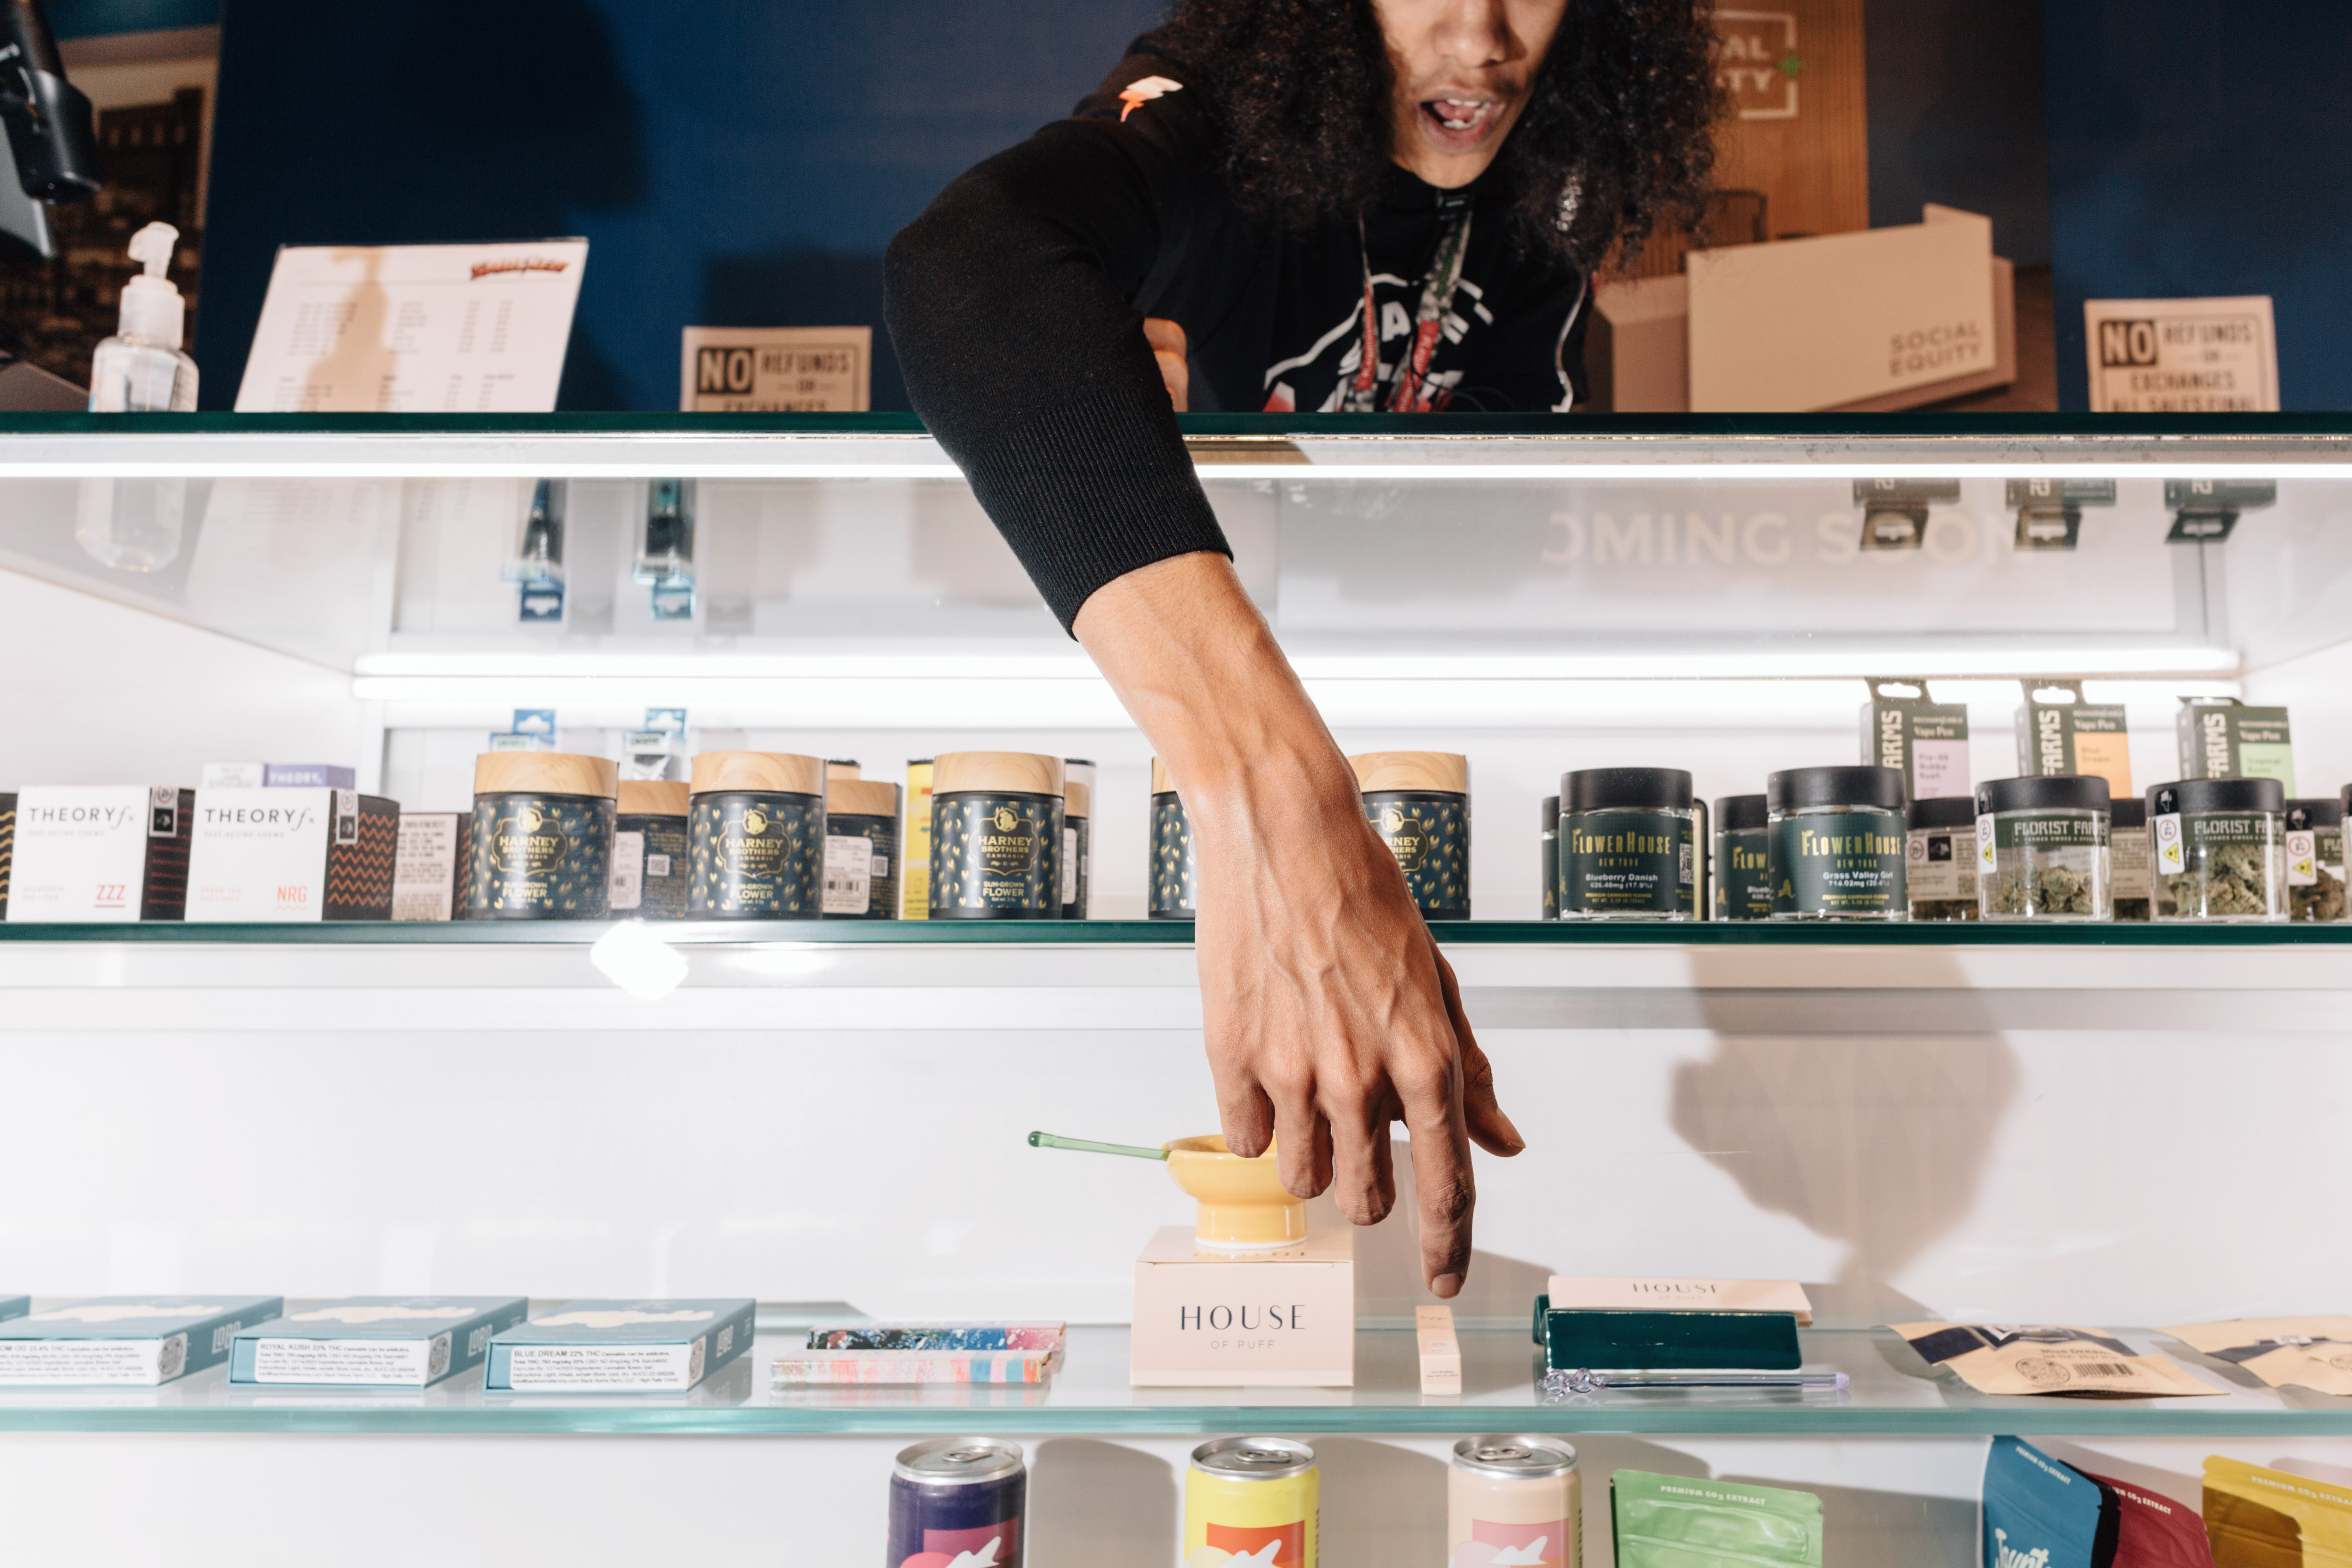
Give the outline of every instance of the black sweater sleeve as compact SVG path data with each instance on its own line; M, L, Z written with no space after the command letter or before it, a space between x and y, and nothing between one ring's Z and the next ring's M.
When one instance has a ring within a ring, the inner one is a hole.
M953 459L1066 630L1092 593L1117 577L1165 558L1197 552L1231 552L1183 447L1165 386L1129 300L1158 261L1164 234L1181 230L1171 206L1192 198L1201 166L1199 111L1171 92L1124 124L1102 113L1057 122L961 175L891 242L886 257L886 319L915 409ZM1114 81L1170 73L1166 62L1131 56Z

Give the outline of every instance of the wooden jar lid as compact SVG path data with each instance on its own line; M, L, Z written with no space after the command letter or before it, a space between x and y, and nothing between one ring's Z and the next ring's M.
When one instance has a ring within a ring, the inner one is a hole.
M1090 790L1083 781L1065 780L1066 818L1087 818L1089 815Z
M620 815L685 817L689 812L689 786L683 781L625 780L618 784L618 811Z
M1150 763L1150 794L1157 795L1176 793L1174 783L1164 763L1155 755Z
M1066 784L1065 763L1058 757L1003 752L970 752L940 754L935 759L933 791L935 795L970 792L1062 795Z
M858 761L848 759L824 759L828 784L843 780L858 780L862 778L862 765Z
M474 786L476 795L526 794L614 798L618 791L617 763L607 759L564 753L527 752L500 752L478 755Z
M832 815L897 818L899 810L898 786L888 782L835 777L828 763L826 795L828 813Z
M1421 752L1387 752L1350 756L1348 760L1356 773L1361 793L1408 791L1466 795L1468 791L1467 758L1460 754Z
M784 793L821 796L825 793L826 767L822 759L796 754L748 752L703 752L693 758L691 772L692 794L731 792Z

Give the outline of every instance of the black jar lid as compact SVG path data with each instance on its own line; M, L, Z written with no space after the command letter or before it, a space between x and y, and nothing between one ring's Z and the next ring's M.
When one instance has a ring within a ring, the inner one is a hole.
M1559 813L1559 799L1557 795L1544 798L1541 806L1542 829L1547 832L1556 832Z
M2117 797L2110 801L2111 825L2112 829L2144 830L2147 825L2147 808L2145 801L2138 797Z
M1905 809L1903 777L1899 770L1877 765L1804 767L1771 773L1767 782L1768 808L1774 813L1814 807L1873 807L1898 813Z
M2110 790L2105 777L2098 775L2042 775L1994 780L1977 786L1975 806L1979 815L2031 810L2070 810L2105 812L2110 808Z
M2299 798L2288 800L2285 805L2287 828L2297 831L2341 827L2344 817L2344 808L2340 800L2325 798Z
M1719 797L1714 803L1713 812L1715 826L1719 830L1733 831L1762 828L1769 826L1769 805L1764 795L1742 795Z
M1925 797L1913 801L1907 809L1906 823L1909 829L1941 829L1973 828L1978 810L1976 799L1970 796L1948 796L1944 797Z
M2145 794L2146 807L2149 816L2179 813L2240 812L2284 813L2285 800L2283 784L2273 778L2182 780L2153 786Z
M1579 770L1563 774L1560 783L1563 815L1613 809L1689 809L1693 803L1692 775L1684 770L1641 767L1618 767Z

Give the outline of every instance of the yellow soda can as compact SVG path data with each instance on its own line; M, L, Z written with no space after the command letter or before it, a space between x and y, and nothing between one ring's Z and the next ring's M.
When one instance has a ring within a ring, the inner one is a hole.
M1512 1435L1490 1435L1465 1438L1455 1445L1449 1478L1447 1568L1496 1568L1504 1563L1533 1568L1580 1568L1582 1500L1575 1449L1555 1437Z
M1316 1456L1310 1445L1286 1437L1243 1436L1216 1439L1193 1450L1186 1479L1183 1568L1317 1568L1319 1525L1319 1489Z
M909 920L929 919L929 885L934 759L914 760L908 763L905 802L901 889L902 898L901 919Z

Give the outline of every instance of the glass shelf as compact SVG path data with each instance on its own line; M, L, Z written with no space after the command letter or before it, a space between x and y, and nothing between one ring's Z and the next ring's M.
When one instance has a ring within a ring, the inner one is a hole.
M1443 946L1822 949L2323 948L2352 945L2352 923L2308 924L1871 922L1726 922L1665 923L1473 921L1433 922L1430 930ZM1190 921L1097 920L1082 921L769 921L647 922L662 941L680 946L903 945L952 947L1192 946ZM587 946L611 928L606 921L525 921L45 924L0 922L0 942L135 943L265 945Z
M1615 1393L1549 1403L1534 1387L1532 1350L1524 1329L1463 1331L1465 1394L1438 1398L1417 1394L1416 1340L1408 1329L1360 1331L1354 1389L1133 1389L1127 1383L1128 1331L1120 1327L1073 1328L1066 1369L1045 1388L770 1390L767 1368L799 1335L761 1334L748 1355L687 1394L610 1396L485 1394L478 1371L426 1391L230 1390L218 1368L157 1390L0 1390L0 1431L496 1434L602 1433L758 1436L957 1433L979 1429L1000 1435L1221 1433L1467 1434L1486 1431L1802 1436L1819 1439L1889 1436L1961 1437L2006 1434L2084 1436L2293 1438L2352 1435L2352 1400L2272 1389L2147 1331L2118 1331L2137 1351L2163 1350L2223 1394L2208 1398L2116 1401L1980 1396L1948 1380L1915 1375L1913 1354L1885 1330L1822 1330L1803 1333L1808 1369L1846 1371L1853 1384L1845 1394L1710 1391Z

